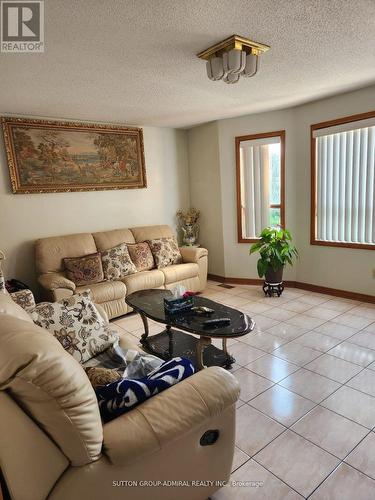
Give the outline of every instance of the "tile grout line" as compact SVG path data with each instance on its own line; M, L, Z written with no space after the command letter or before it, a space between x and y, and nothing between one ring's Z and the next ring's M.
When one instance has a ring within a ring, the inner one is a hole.
M374 478L373 478L367 474L351 465L350 463L345 462L345 458L358 446L372 431L370 431L356 446L356 447L352 449L348 455L342 460L339 463L329 474L310 494L306 499L310 498L323 484L340 466L344 464L345 465L351 468L367 477L373 481L374 481Z
M319 404L343 387L346 384L342 384L342 385L325 398L319 403L315 404L310 410L299 418L293 423L289 426L286 426L261 410L250 405L249 406L254 409L260 412L272 420L280 425L282 425L286 428L282 432L263 447L256 452L251 458L261 465L256 459L256 455L288 430L317 447L326 453L330 454L330 455L339 460L338 464L309 495L304 498L309 498L330 476L339 466L343 463L350 466L351 465L343 461L351 454L354 449L358 447L361 442L374 430L375 426L370 429L356 422L351 419L344 416L330 409L323 406L322 407L332 412L341 417L346 418L350 421L368 430L367 434L352 448L346 456L342 459L333 454L319 445L313 442L304 436L301 435L293 429L291 427L297 423L316 408L321 405ZM356 468L351 466L353 469L357 470L371 479L374 479L369 476L363 472ZM347 381L349 381L365 369L364 367L360 372L352 377ZM263 466L268 472L273 473L269 470L264 466ZM288 484L289 488L291 486ZM274 385L278 385L277 383Z
M362 474L371 479L373 479L365 473L344 461L370 434L374 429L375 426L369 429L361 424L332 410L321 405L325 401L343 387L346 387L368 396L373 397L359 389L353 388L347 385L351 380L368 368L372 363L371 361L367 366L362 366L329 353L331 350L345 342L363 349L373 350L373 349L351 342L352 337L361 332L373 324L375 324L375 319L368 324L360 328L345 339L338 339L328 334L322 333L321 334L336 340L340 342L326 351L322 352L313 347L302 345L304 344L297 342L307 333L312 332L321 333L315 330L330 322L337 324L338 328L347 326L353 328L352 326L338 323L334 320L345 314L349 314L352 309L359 307L363 303L359 302L358 304L349 304L352 306L344 311L340 311L335 317L326 320L318 326L312 329L302 333L296 337L288 340L284 343L270 351L254 346L241 342L240 338L236 341L263 352L263 354L246 365L239 365L239 369L244 368L250 373L252 373L270 382L272 385L247 401L244 401L244 404L266 416L266 417L282 426L284 429L277 436L251 456L244 450L240 446L236 445L240 451L246 454L249 458L233 471L231 474L237 471L247 463L252 460L261 467L284 484L293 491L300 495L300 493L278 476L268 469L254 458L260 452L288 430L299 436L330 455L339 460L338 464L308 496L303 498L309 498L336 470L343 462L354 470L358 470ZM317 407L321 407L358 425L359 425L368 431L365 435L347 454L343 459L339 457L299 434L292 427ZM290 425L286 426L264 412L250 405L250 402L254 399L270 389L275 387L276 385L285 389L315 404L307 413L303 415ZM279 384L292 375L299 373L303 369L339 384L339 387L330 394L317 403L309 398L303 396L288 388L282 386ZM306 367L310 363L316 359L321 358L324 354L345 361L361 368L359 372L355 374L343 383L320 374ZM275 382L260 374L252 371L248 366L252 363L266 356L267 354L297 367L296 371L289 374ZM275 350L288 345L294 341L303 347L319 352L319 355L313 360L307 362L302 365L281 357L274 353ZM305 313L316 307L323 307L332 300L341 300L338 298L333 297L328 300L322 302L318 304L314 304L306 310L300 312L292 311L295 314L286 320L279 321L274 325L258 333L267 333L268 330L275 327L281 323L284 323L297 327L299 326L292 323L288 323L288 319L291 319L300 315L304 315L313 318L318 318L315 316L310 316ZM273 308L283 306L280 303L278 305L272 306L264 311L255 314L271 320L275 320L277 319L271 316L267 316L267 312ZM308 296L310 295L307 290L305 293L297 294L297 296L283 302L282 304L291 303L304 295ZM252 302L255 304L265 299L264 297L260 298L254 296L255 300L249 299L248 302ZM241 297L240 294L226 294L229 296L236 296ZM325 308L337 312L337 310L327 307ZM229 304L230 307L236 308L238 306ZM274 332L268 332L271 336ZM282 337L278 337L282 340L286 340ZM250 315L253 313L244 312ZM128 333L132 336L132 331ZM246 288L242 289L246 292ZM370 320L373 318L368 318L366 319Z
M278 424L286 428L268 443L257 451L254 455L250 456L249 460L252 459L256 461L259 465L263 465L256 460L256 455L287 431L289 430L298 436L304 439L320 449L324 452L330 455L339 460L338 464L308 496L303 498L309 498L339 466L343 463L351 465L344 461L347 457L373 430L375 426L370 429L338 413L333 410L323 407L329 411L331 411L337 415L350 421L362 427L368 431L364 437L355 445L343 459L337 456L313 442L304 436L301 435L293 429L291 427L297 423L316 408L326 399L343 387L346 384L343 384L325 398L319 403L317 403L306 413L299 418L289 426L287 426L259 409L252 406L246 402L244 403L246 404L257 411L258 411ZM263 466L266 470L282 481L290 487L290 485L284 481L271 471L264 466ZM349 381L364 370L364 367L360 372L352 377L347 381ZM246 451L241 448L236 444L237 447L242 451L247 454ZM371 477L361 471L359 471L368 477L372 479ZM259 394L259 395L268 390L267 388L266 390ZM273 384L278 386L278 383ZM356 470L360 470L353 467ZM255 399L256 395L253 399ZM295 492L294 488L292 488Z
M268 469L262 464L256 460L255 456L259 453L288 430L288 428L284 428L284 430L283 430L269 442L258 450L252 455L250 457L247 452L246 452L236 444L238 448L249 456L249 459L246 462L236 469L237 470L250 460L254 460L257 464L264 468L264 469L286 485L294 491L300 495L301 495L298 491L279 477L273 472ZM276 422L273 418L272 420Z
M295 421L291 426L287 427L278 435L252 455L245 463L252 459L270 473L286 484L304 498L308 498L329 478L342 463L344 463L349 466L365 475L371 479L374 479L367 474L352 466L348 463L345 460L363 440L373 432L374 427L369 429L353 421L368 431L364 437L347 453L343 459L335 455L331 452L323 448L306 437L301 435L293 429L291 427L293 426L302 419L309 413L319 406L319 404L317 404L304 415ZM323 451L339 461L335 467L307 497L304 496L270 470L256 459L256 456L278 438L287 431L289 431ZM254 408L280 425L284 425L260 410ZM236 444L237 447L247 454L247 453ZM238 470L243 464L235 470Z
M296 490L276 475L274 474L261 464L254 458L258 453L270 444L288 430L299 436L303 439L305 439L309 442L323 451L340 460L338 464L309 495L304 498L309 498L327 479L330 475L334 473L337 468L343 463L351 467L348 463L344 461L356 447L358 447L363 440L371 433L374 428L370 429L359 424L355 422L350 419L347 419L359 425L368 431L364 437L351 449L343 459L337 457L323 448L307 439L303 436L301 436L295 431L291 427L295 425L301 419L317 407L329 397L344 386L348 387L350 386L345 385L367 368L372 362L364 367L355 363L351 363L356 366L361 366L362 369L343 383L341 382L333 381L340 384L339 387L330 394L324 398L318 403L316 403L308 398L305 399L314 403L316 405L312 408L304 415L295 421L291 426L287 427L282 424L285 428L281 433L259 450L255 454L251 456L240 466L235 470L238 470L250 460L253 459L258 465L262 467L275 477L285 484L294 491L299 494ZM246 365L242 367L257 375L262 377L274 384L244 403L251 407L260 412L272 420L280 424L279 422L263 412L262 411L251 406L249 403L251 401L276 385L283 387L279 384L286 378L290 376L294 373L297 373L302 370L302 368L306 369L314 373L313 371L303 367L309 364L312 360L302 365L297 365L293 362L290 364L294 364L299 367L296 371L279 380L277 383L261 375L251 371ZM338 345L340 345L361 331L368 327L371 323L369 325L365 326L354 333L346 339L336 339L341 341L331 348L323 352L314 359L318 359ZM291 342L303 336L306 332L305 332L294 339L290 340L281 346L287 345ZM277 348L270 352L264 351L260 347L252 346L260 350L261 350L267 354L272 355L273 351L279 348ZM348 418L335 412L332 412L344 418ZM324 321L321 326L326 323L332 321L328 319L325 323ZM334 317L336 318L342 314L345 314L347 311L344 312ZM282 359L287 362L291 362L289 360L285 360L276 356L278 359ZM238 446L238 448L242 451L247 455L247 453ZM330 354L338 359L343 359L333 355ZM256 359L260 359L265 356L263 355ZM371 396L361 391L358 391L366 395ZM325 377L329 380L334 380L327 377ZM372 478L366 474L363 474L368 477ZM356 468L352 467L354 470L358 470ZM317 349L309 348L312 349L317 351ZM324 375L317 374L323 377ZM362 470L358 472L363 473ZM357 306L355 305L351 309ZM350 363L350 361L344 360ZM339 325L341 323L336 323ZM357 347L362 347L361 345ZM299 395L301 397L305 397L300 395ZM329 411L333 410L327 409Z

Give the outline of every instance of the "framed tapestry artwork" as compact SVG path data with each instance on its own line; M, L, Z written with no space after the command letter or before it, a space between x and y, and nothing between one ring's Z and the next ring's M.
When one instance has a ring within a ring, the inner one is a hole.
M3 117L2 124L6 151L13 193L44 193L136 188L147 187L144 155L143 132L141 128L86 123Z

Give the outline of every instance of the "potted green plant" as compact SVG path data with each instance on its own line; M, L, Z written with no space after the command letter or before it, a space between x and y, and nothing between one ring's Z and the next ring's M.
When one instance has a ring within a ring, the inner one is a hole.
M298 251L292 244L292 237L289 231L280 227L276 228L267 227L260 234L259 240L250 247L250 255L259 251L260 257L257 263L257 270L260 278L265 277L266 283L274 284L282 282L283 269L286 264L293 265L293 259L298 257Z

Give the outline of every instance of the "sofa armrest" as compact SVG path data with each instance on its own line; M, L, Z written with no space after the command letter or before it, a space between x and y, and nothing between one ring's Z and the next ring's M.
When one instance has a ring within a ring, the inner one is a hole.
M59 288L64 288L70 290L74 292L77 286L70 280L66 278L63 274L59 273L47 273L39 276L38 280L42 287L47 290L51 291L55 290Z
M234 405L239 396L239 385L235 377L225 370L218 367L210 367L199 372L146 401L132 410L104 425L103 450L113 465L126 465L162 448L167 444L181 437L202 424L219 415L227 408Z
M199 259L208 255L208 250L204 248L198 247L180 247L180 250L183 260L184 263L197 263Z
M109 320L108 316L106 312L102 306L102 305L101 305L97 303L94 304L99 314L104 321L107 327L109 324Z
M198 276L199 278L199 286L193 291L202 291L206 288L207 282L208 258L208 253L207 249L199 247L180 247L180 250L182 257L184 263L194 263L198 264L199 272Z

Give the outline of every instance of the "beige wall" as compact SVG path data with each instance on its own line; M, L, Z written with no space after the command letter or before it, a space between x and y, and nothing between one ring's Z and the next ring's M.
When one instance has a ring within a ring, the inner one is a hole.
M188 133L190 189L190 197L191 205L201 211L200 232L200 242L202 246L210 249L208 265L210 274L225 275L224 262L223 228L221 187L218 134L218 126L216 121L191 129Z
M175 211L181 207L194 206L202 211L200 243L209 249L209 273L232 277L256 278L256 257L248 255L249 244L237 244L234 136L240 135L286 129L286 224L293 234L302 257L296 266L287 270L285 278L335 288L375 295L375 281L372 274L375 267L375 251L357 250L313 246L309 245L310 185L309 127L312 123L375 109L375 86L290 109L241 117L203 124L188 131L160 128L144 128L145 151L148 181L148 189L74 193L15 195L11 193L9 178L2 141L0 141L0 248L6 252L8 258L4 266L7 277L15 277L33 285L35 278L33 251L33 241L40 237L84 231L91 231L136 225L164 223L175 225Z
M189 185L187 155L187 139L185 131L165 128L153 128L145 127L144 132L145 155L148 185L147 189L138 189L74 193L15 195L11 193L9 177L2 140L0 142L0 248L8 255L4 267L7 278L15 277L33 286L35 282L33 243L35 239L48 236L80 232L87 232L140 225L161 224L170 224L175 227L175 213L178 208L185 208L189 206Z
M309 222L310 212L310 125L319 122L368 111L375 111L375 85L364 89L323 100L295 108L294 114L298 141L296 153L297 169L297 218L298 244L301 256L297 271L297 277L298 281L334 288L375 295L375 280L372 273L375 268L375 251L371 250L353 249L317 246L310 245L310 226Z
M293 116L291 111L285 110L281 111L245 116L245 117L222 120L218 124L219 130L220 169L221 179L222 209L224 240L225 275L229 277L257 278L256 264L257 256L249 256L249 243L237 243L237 222L236 189L235 177L236 173L235 154L235 136L282 130L286 130L286 174L286 224L296 238L295 197L295 134ZM288 268L285 275L286 279L295 280L296 268Z
M221 222L215 218L215 227L219 230L222 225L222 233L206 241L210 253L216 252L215 261L224 261L224 277L257 278L256 265L256 257L248 255L249 245L237 242L235 167L235 151L234 136L286 129L286 224L293 234L295 242L300 252L300 261L292 268L288 268L284 278L318 285L361 293L375 295L375 280L372 273L375 268L375 252L370 250L361 250L316 246L311 246L309 242L310 226L310 135L309 128L311 124L326 120L363 112L375 109L375 85L367 88L293 108L272 112L251 115L215 122L218 130L218 153L211 151L207 157L205 149L217 147L214 138L205 146L198 136L204 129L205 125L189 130L189 137L195 137L194 141L189 140L189 156L194 159L200 154L205 160L204 168L213 175L210 190L198 190L195 185L200 181L196 169L191 169L190 174L191 197L198 207L209 206L211 198L218 207L218 188L221 195ZM210 127L214 128L215 124L211 122ZM220 164L219 172L217 166L218 160ZM220 244L222 237L224 245Z

